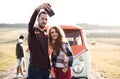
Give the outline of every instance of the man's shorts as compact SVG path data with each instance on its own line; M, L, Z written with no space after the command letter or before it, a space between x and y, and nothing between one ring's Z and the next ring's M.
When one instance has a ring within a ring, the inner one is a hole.
M22 64L22 58L18 58L18 62L17 66L21 66Z

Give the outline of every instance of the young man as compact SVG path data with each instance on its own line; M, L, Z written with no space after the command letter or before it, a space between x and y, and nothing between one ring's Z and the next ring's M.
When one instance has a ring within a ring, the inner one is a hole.
M50 69L50 62L48 52L48 38L44 33L44 27L46 26L48 19L48 15L45 11L39 12L43 9L47 9L49 11L51 10L51 6L50 8L49 3L44 3L42 4L36 8L30 20L28 27L28 33L29 31L28 40L28 44L30 52L30 62L28 72L28 78L31 79L49 79ZM38 16L37 20L38 22L38 27L34 27L34 25L36 20L37 14Z
M23 64L23 68L25 71L25 67L24 56L24 51L22 45L24 38L24 36L22 34L19 38L18 43L16 45L16 56L18 61L17 70L17 77L22 77L23 75L22 66Z

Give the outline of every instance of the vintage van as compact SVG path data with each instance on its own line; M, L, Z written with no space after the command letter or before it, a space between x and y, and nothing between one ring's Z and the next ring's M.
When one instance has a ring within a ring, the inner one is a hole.
M90 79L90 56L89 47L87 43L85 32L82 27L75 25L60 25L60 26L64 31L67 39L70 44L72 50L74 55L74 61L71 69L72 71L72 79ZM50 75L50 79L54 79L52 75Z
M72 72L72 79L89 79L91 78L90 73L91 75L90 66L90 52L89 47L87 43L85 32L83 28L79 26L75 25L59 25L64 31L67 39L70 44L72 50L74 55L74 60L73 64L71 68ZM51 74L49 79L54 79L54 76ZM47 31L47 28L46 29Z

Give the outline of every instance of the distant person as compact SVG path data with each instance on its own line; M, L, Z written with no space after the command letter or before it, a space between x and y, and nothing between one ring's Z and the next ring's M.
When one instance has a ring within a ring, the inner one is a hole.
M56 79L71 79L71 71L70 67L72 66L73 60L73 55L69 44L66 40L65 35L62 29L58 26L52 26L54 27L50 27L49 32L48 30L49 45L52 52L51 56L52 66L54 70L55 78Z
M47 23L48 19L48 15L46 11L45 10L45 9L49 11L51 11L51 8L49 3L44 3L42 4L36 8L32 15L28 25L28 45L30 52L30 62L28 72L28 78L31 79L49 79L50 69L50 62L48 52L48 38L46 34L44 33L44 29ZM38 16L37 20L38 24L37 27L34 27L34 26L36 19L37 15Z
M16 56L18 61L17 68L17 76L15 77L22 77L24 75L23 72L22 68L23 68L25 72L25 65L24 56L24 52L22 44L24 40L24 36L22 34L19 38L18 43L16 45Z

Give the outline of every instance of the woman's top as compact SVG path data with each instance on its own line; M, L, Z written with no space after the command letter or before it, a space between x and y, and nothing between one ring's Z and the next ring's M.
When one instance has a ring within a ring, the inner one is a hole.
M69 44L68 43L64 43L63 46L63 50L60 50L59 55L57 56L54 51L54 49L51 56L52 63L52 67L54 67L61 68L66 67L70 68L72 66L73 60L73 55Z

